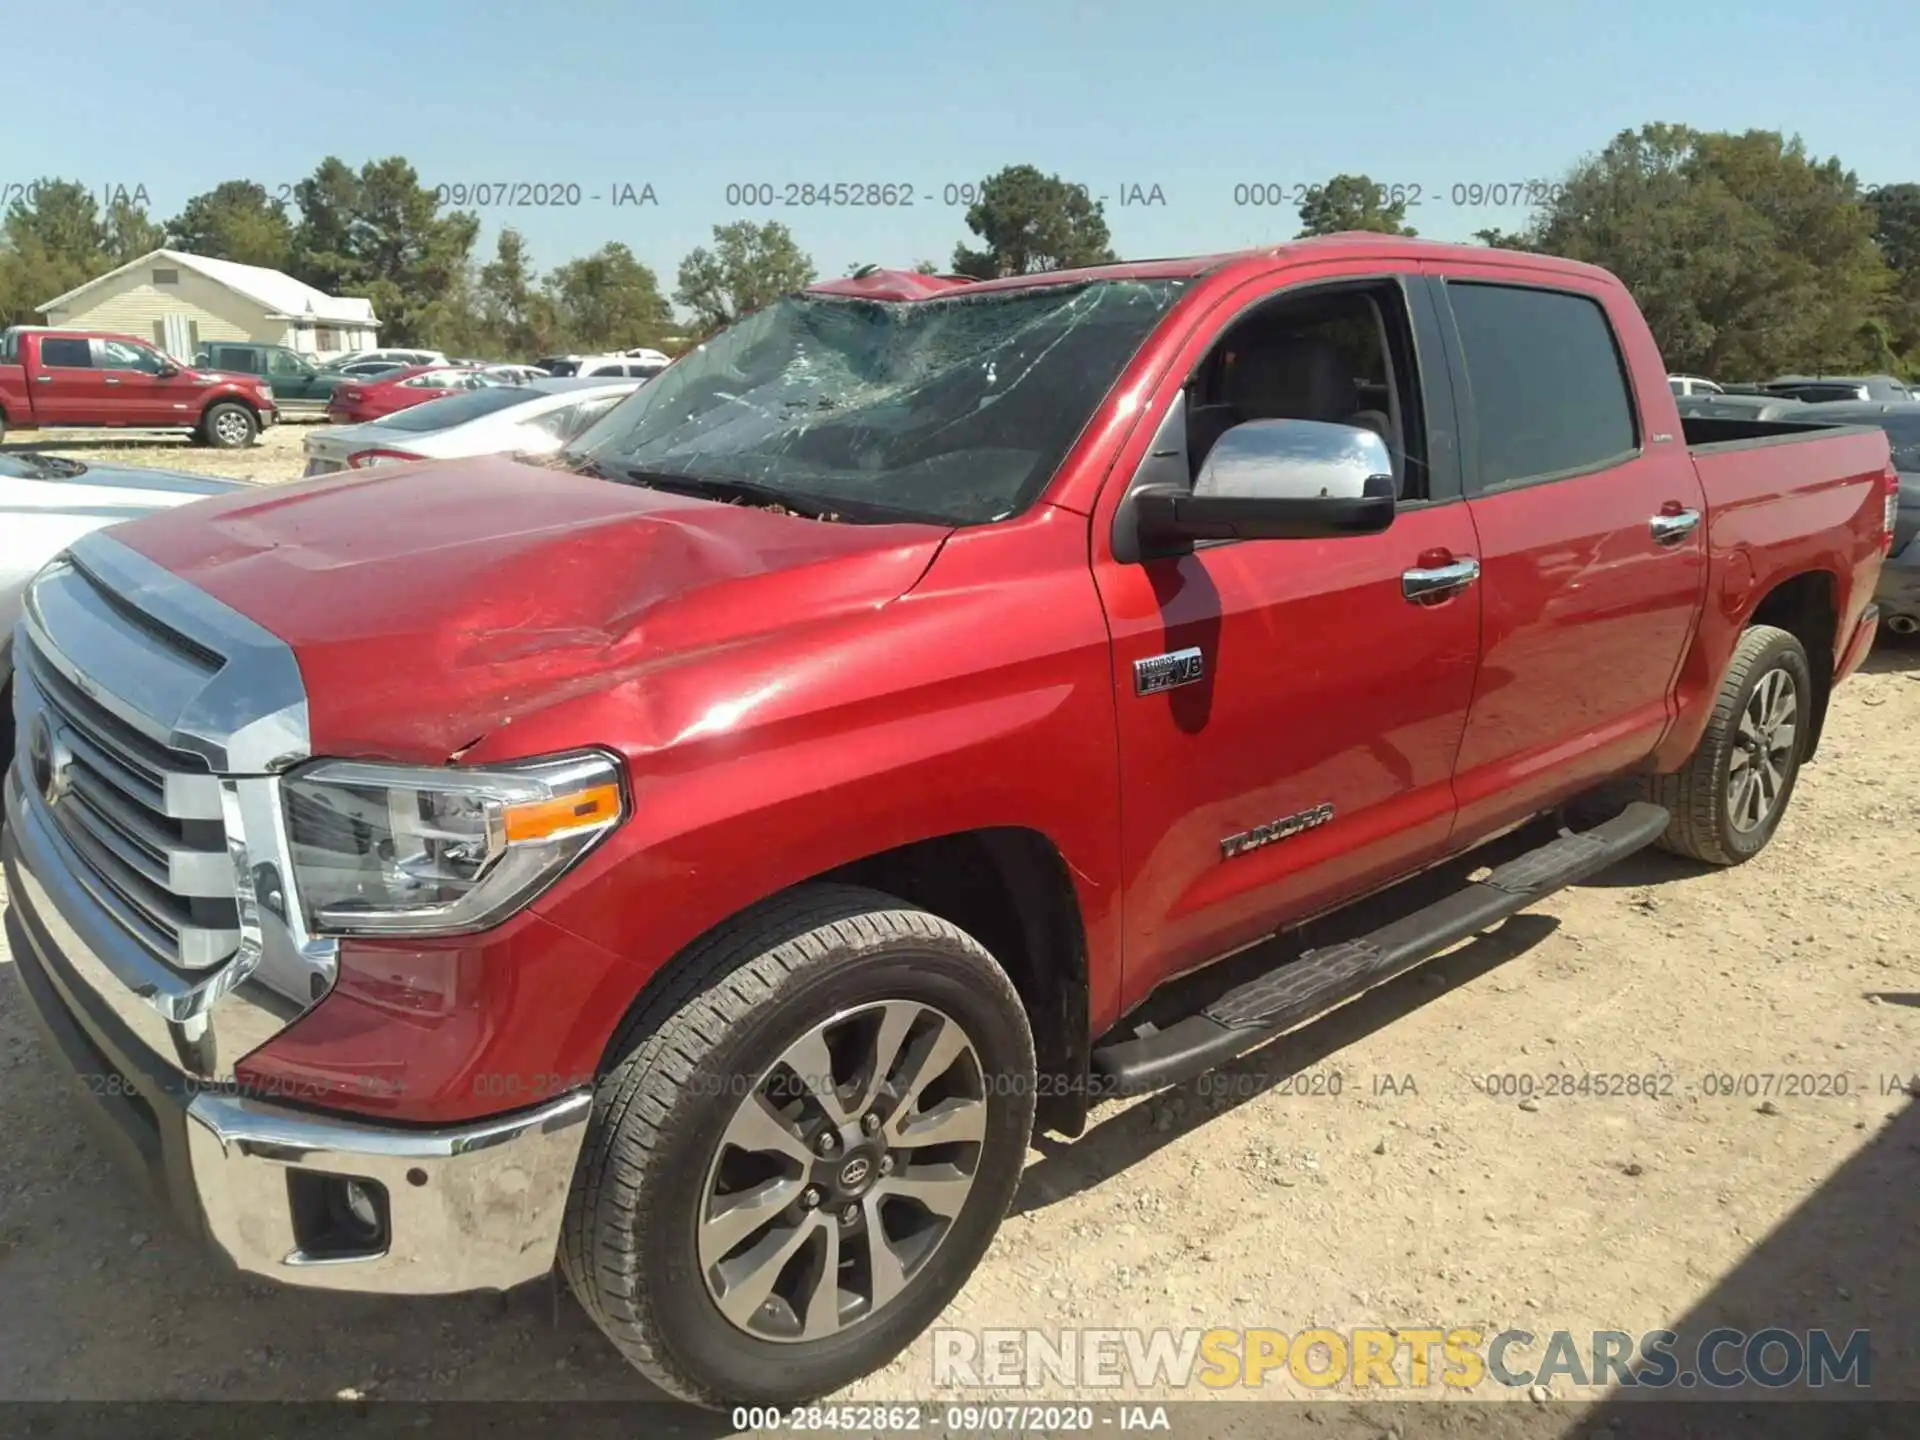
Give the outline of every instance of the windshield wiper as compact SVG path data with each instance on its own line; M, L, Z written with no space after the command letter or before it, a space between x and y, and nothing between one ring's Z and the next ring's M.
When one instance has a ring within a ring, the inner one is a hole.
M632 468L625 471L630 482L675 493L726 501L743 501L773 505L812 519L922 519L887 507L837 500L744 480L702 477Z

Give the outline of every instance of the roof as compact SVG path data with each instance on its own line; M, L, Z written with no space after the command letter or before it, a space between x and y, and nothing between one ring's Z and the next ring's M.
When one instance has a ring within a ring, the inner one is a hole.
M89 290L134 269L162 260L195 270L210 279L266 307L276 317L368 326L378 326L371 302L363 297L334 297L276 270L162 248L149 252L36 307L43 312L64 306Z
M919 275L913 272L883 271L809 286L811 293L862 295L882 299L922 299L942 297L964 286L968 293L1026 288L1031 286L1118 280L1193 279L1238 265L1254 269L1281 261L1336 258L1344 252L1359 252L1368 257L1466 261L1494 259L1551 274L1577 275L1610 281L1614 278L1598 267L1560 257L1364 231L1350 231L1264 247L1191 256L1116 262L1104 265L1023 274L970 283L964 277Z

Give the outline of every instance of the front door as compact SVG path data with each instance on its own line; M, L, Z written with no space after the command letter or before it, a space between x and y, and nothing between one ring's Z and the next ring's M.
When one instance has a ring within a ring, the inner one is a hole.
M1471 424L1465 487L1481 548L1484 617L1481 668L1457 770L1462 845L1634 765L1651 753L1669 723L1673 682L1698 615L1706 584L1705 498L1675 421L1638 414L1620 336L1627 326L1652 346L1623 292L1569 278L1560 289L1518 282L1496 269L1462 274L1454 266L1435 287L1436 305L1453 330ZM1670 391L1656 397L1671 416Z
M1408 573L1440 570L1477 552L1471 517L1458 492L1444 362L1437 362L1438 387L1422 383L1423 351L1438 344L1424 296L1407 276L1375 276L1311 292L1295 312L1293 290L1248 294L1221 323L1221 337L1196 370L1181 364L1147 414L1163 418L1185 379L1190 452L1208 444L1204 415L1351 421L1386 433L1401 462L1404 505L1387 532L1332 540L1214 542L1183 556L1125 564L1115 559L1096 515L1095 576L1110 623L1121 757L1127 999L1136 1001L1161 982L1440 855L1454 822L1452 773L1477 667L1480 595L1471 584L1410 600ZM1186 682L1161 691L1139 683L1141 670Z

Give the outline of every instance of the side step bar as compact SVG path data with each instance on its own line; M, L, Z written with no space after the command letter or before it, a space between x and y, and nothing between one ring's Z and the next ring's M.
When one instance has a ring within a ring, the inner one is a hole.
M1599 872L1657 839L1670 823L1667 809L1636 801L1607 822L1579 834L1564 830L1557 838L1496 868L1491 875L1362 937L1311 951L1226 993L1204 1009L1168 1027L1097 1049L1090 1058L1098 1095L1136 1095L1185 1081L1227 1062L1330 1009L1398 975L1553 892Z

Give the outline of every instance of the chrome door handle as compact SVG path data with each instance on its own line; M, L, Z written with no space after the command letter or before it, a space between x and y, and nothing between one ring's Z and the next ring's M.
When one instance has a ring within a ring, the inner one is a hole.
M55 377L43 374L35 377L38 384L52 384Z
M1429 569L1413 569L1403 572L1403 595L1408 601L1417 602L1438 598L1464 588L1479 577L1481 568L1477 559L1465 558L1443 566Z
M1682 540L1697 527L1701 519L1700 512L1693 510L1683 510L1675 514L1661 514L1653 516L1650 521L1651 534L1655 541L1663 545L1672 545Z
M110 377L103 377L103 383L106 385L118 385L122 382L117 378L109 376Z

